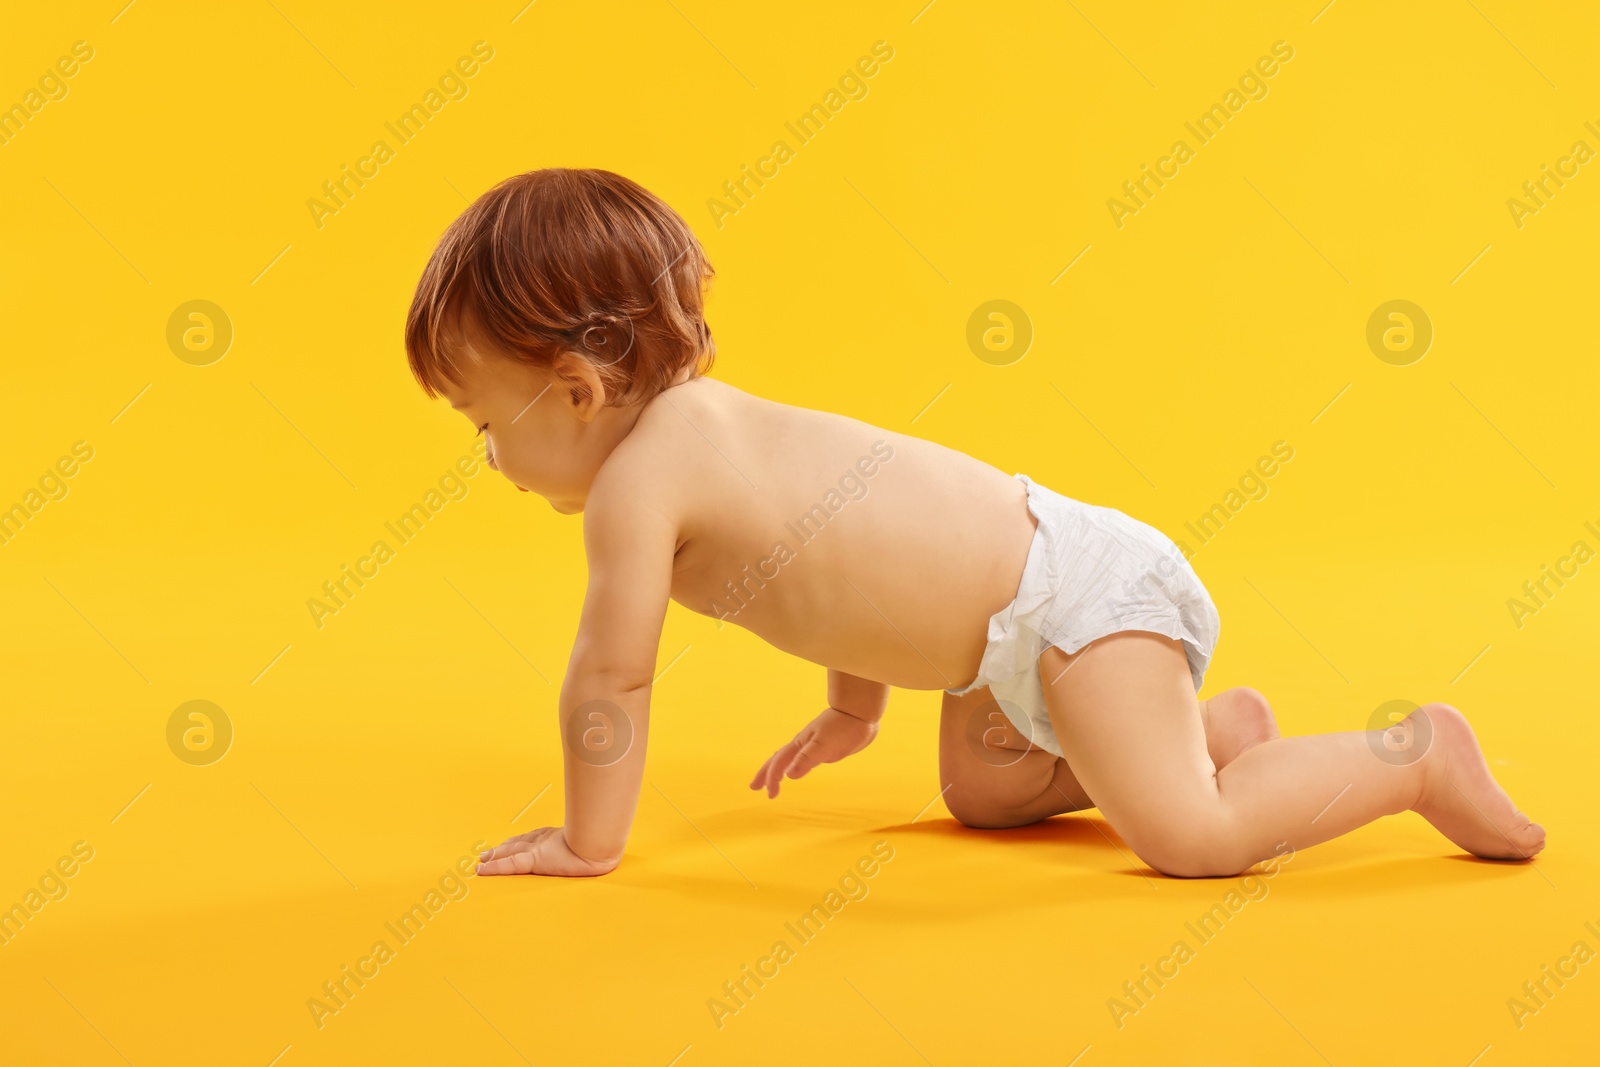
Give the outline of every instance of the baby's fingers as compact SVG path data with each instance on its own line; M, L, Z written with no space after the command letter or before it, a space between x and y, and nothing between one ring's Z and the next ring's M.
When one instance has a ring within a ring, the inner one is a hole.
M779 785L784 776L784 773L801 747L799 741L791 741L776 753L768 763L765 783L769 799L775 798L779 791Z
M512 838L481 855L481 862L477 870L478 875L513 874L524 874L533 872L536 853L541 839L558 828L543 827Z
M497 857L481 863L476 870L479 876L496 875L528 874L534 872L535 862L534 845L527 843L521 843L517 846L524 850L498 857L501 848L495 850Z
M802 777L821 762L825 762L820 747L816 741L812 740L799 750L787 769L787 777L795 779Z
M768 758L763 764L749 784L749 788L753 790L761 788L766 784L768 777L769 769L776 758L776 754Z
M501 858L526 851L544 837L555 830L555 827L541 827L520 835L513 836L501 844L481 854L480 860L487 861Z

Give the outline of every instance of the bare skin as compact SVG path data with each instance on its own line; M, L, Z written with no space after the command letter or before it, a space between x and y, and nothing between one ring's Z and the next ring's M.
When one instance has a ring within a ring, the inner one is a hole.
M1181 644L1161 635L1136 631L1108 635L1070 656L1053 647L1040 656L1050 717L1064 752L1105 817L1139 857L1161 872L1181 876L1232 875L1274 855L1283 843L1297 850L1334 838L1385 815L1414 809L1462 849L1487 859L1528 860L1544 846L1545 830L1527 819L1495 783L1465 717L1447 704L1428 704L1406 719L1415 737L1418 717L1426 718L1431 741L1420 758L1388 760L1376 757L1368 731L1269 739L1249 748L1219 770L1210 756Z
M941 721L940 760L947 807L967 825L994 828L1023 825L1054 815L1095 807L1064 759L1032 746L995 706L986 686L960 697L944 693ZM847 717L830 707L764 763L750 784L750 789L765 789L770 797L778 796L783 778L800 778L820 764L836 762L862 749L876 737L878 723ZM1219 769L1253 746L1278 736L1276 720L1267 699L1253 689L1237 686L1198 703L1210 757ZM983 716L982 753L975 751L967 733L973 716Z
M979 828L1002 828L1024 825L1056 815L1097 807L1074 773L1067 760L1032 746L998 711L985 687L963 696L944 695L940 740L941 779L946 807L964 824ZM1277 723L1266 699L1253 688L1235 687L1198 703L1209 756L1220 770L1248 749L1278 736ZM984 717L981 750L974 748L970 727L974 715Z
M564 514L583 512L590 584L559 702L565 761L567 823L515 836L483 857L482 874L603 875L620 863L642 783L650 689L667 601L748 629L774 646L828 668L828 708L793 742L778 751L750 785L776 795L778 781L858 751L874 738L890 688L959 689L977 676L990 618L1014 598L1035 527L1021 482L964 453L840 415L774 403L685 370L670 387L641 404L610 405L600 372L576 352L543 369L496 354L469 319L460 326L471 355L463 381L444 395L488 437L490 465ZM1239 689L1197 702L1180 648L1154 634L1118 634L1077 653L1099 653L1064 676L1058 648L1041 656L1054 725L1066 758L1039 751L964 760L943 737L984 692L946 699L940 759L952 813L974 825L1014 825L1089 806L1089 796L1138 855L1158 870L1178 875L1244 870L1281 838L1299 848L1391 811L1421 810L1458 844L1480 855L1532 854L1543 842L1491 779L1464 721L1436 729L1435 753L1399 771L1371 754L1363 734L1281 739L1259 694ZM573 738L613 735L620 727L633 738L625 751L599 758ZM1349 780L1353 786L1307 833L1283 820L1315 813ZM1175 851L1166 847L1184 832L1191 843ZM1480 812L1473 824L1458 795Z

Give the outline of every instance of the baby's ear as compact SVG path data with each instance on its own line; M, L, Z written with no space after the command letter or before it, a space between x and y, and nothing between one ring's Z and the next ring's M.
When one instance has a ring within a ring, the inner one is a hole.
M556 387L562 390L562 397L580 420L586 422L591 421L605 405L607 397L606 387L597 370L582 354L566 350L555 358L552 368L557 377Z

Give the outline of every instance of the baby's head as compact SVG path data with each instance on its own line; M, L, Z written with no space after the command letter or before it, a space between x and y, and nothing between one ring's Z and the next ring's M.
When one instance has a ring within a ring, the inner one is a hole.
M596 471L631 429L645 403L667 388L708 372L716 350L702 312L706 288L714 272L686 222L660 199L628 179L604 170L550 168L508 178L481 196L445 232L423 272L407 317L405 340L410 368L428 396L443 396L487 437L489 464L522 489L537 492L563 513L581 512Z

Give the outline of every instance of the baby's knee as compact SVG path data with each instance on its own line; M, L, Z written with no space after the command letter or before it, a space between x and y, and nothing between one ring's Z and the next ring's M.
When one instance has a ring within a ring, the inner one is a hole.
M967 827L977 829L1001 829L1011 826L1002 813L991 807L977 806L965 806L951 805L951 814L958 822Z
M947 809L956 820L969 828L984 829L1008 828L1017 825L1016 812L1008 806L998 802L995 798L978 793L970 789L960 789L960 783L952 783L944 798Z
M1258 858L1243 849L1236 835L1220 820L1190 820L1142 833L1122 834L1137 856L1155 870L1168 876L1185 878L1231 876L1247 871Z

